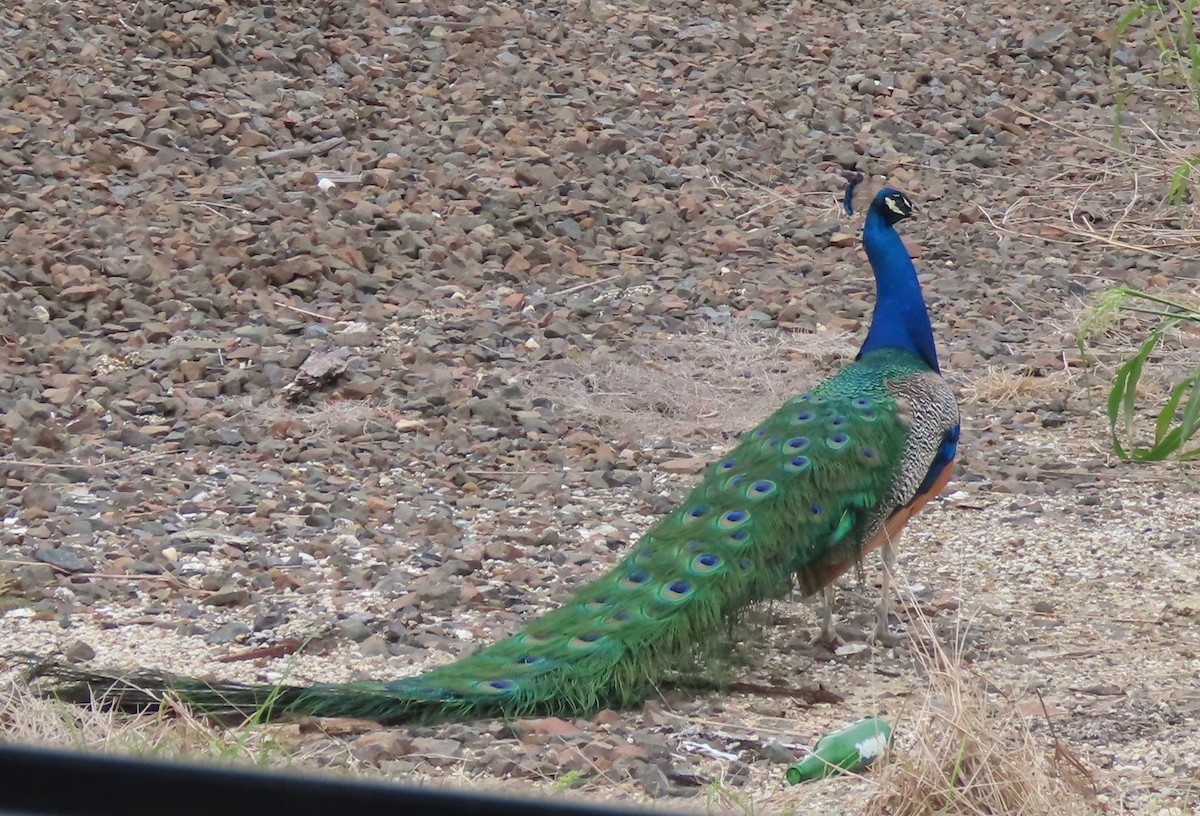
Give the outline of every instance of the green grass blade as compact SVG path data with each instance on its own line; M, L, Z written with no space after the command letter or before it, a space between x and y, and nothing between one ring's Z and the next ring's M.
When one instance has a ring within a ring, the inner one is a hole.
M1140 376L1140 366L1144 365L1146 345L1157 341L1152 338L1143 345L1143 351L1120 367L1109 395L1107 409L1114 452L1121 458L1127 460L1131 458L1121 443L1121 436L1117 431L1122 415L1122 408L1125 407L1125 435L1126 439L1132 436L1131 415L1129 407L1132 403L1132 396L1136 394L1136 382L1135 369Z
M1123 134L1122 116L1128 99L1132 92L1132 88L1126 88L1117 94L1113 106L1113 127L1111 139L1113 146L1119 150L1123 150L1127 147Z
M1146 364L1166 331L1173 327L1179 322L1178 318L1164 320L1143 343L1136 354L1120 367L1109 396L1107 409L1112 445L1115 455L1127 461L1149 461L1143 457L1152 455L1156 457L1171 437L1170 433L1163 433L1161 439L1156 439L1156 445L1150 449L1139 448L1134 442L1134 421L1136 414L1136 399L1137 387ZM1123 435L1129 446L1128 451L1122 443L1118 427L1123 429Z
M1180 436L1180 442L1178 447L1182 450L1200 429L1200 372L1193 375L1182 383L1181 386L1190 382L1190 387L1185 407L1179 424Z
M1192 171L1200 162L1200 157L1192 157L1182 162L1172 175L1167 194L1167 203L1175 205L1185 202L1188 196L1190 175Z

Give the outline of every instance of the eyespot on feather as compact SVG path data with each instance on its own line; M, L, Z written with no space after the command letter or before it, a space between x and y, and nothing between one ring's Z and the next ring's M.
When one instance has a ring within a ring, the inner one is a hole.
M649 577L647 572L639 570L629 574L622 580L621 585L627 589L633 589L645 584Z
M673 602L682 600L689 596L692 592L691 586L685 581L676 581L661 588L659 592L659 597L666 601Z
M587 632L571 639L568 643L569 647L575 649L590 649L604 637L600 632Z
M840 450L846 447L850 440L849 434L839 433L832 436L827 439L827 446L832 450Z
M621 608L616 608L603 620L607 625L617 626L622 625L630 620L631 614L628 610Z
M784 471L790 474L795 474L803 472L807 470L811 467L811 460L805 456L797 456L788 461L784 466Z
M772 481L763 479L755 482L746 490L746 498L753 500L761 500L769 497L775 494L778 489L776 484Z
M745 545L749 539L749 533L745 530L739 530L729 535L727 538L728 543L735 547L739 547Z
M721 529L734 529L749 520L749 513L740 509L735 509L726 512L719 518L717 526Z
M478 684L479 690L492 693L501 693L512 690L516 685L513 681L506 679L493 679L495 680L483 681Z

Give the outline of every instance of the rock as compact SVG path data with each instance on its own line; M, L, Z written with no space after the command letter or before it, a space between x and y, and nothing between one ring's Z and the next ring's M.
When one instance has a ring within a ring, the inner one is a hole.
M354 642L361 642L370 637L373 633L373 629L362 620L353 616L339 622L339 626L342 636Z
M699 473L707 467L708 463L706 460L696 457L681 459L674 459L668 460L660 464L659 467L663 472L670 473L691 475Z
M234 586L226 586L209 595L204 601L205 604L218 607L235 606L244 605L249 602L250 594L246 589Z
M205 636L205 642L210 645L221 645L238 641L248 636L252 633L251 627L239 622L231 622L220 627Z
M362 734L353 741L351 751L356 759L364 763L376 764L399 757L407 756L413 749L413 739L400 731L381 729Z
M373 657L386 655L389 653L387 641L379 635L373 634L363 640L358 645L358 650L361 655L365 657Z
M411 748L412 754L419 755L432 765L436 767L443 767L454 764L463 751L463 744L458 740L421 737L412 739Z
M774 764L785 764L789 765L793 764L798 760L799 756L797 751L791 748L786 747L776 740L772 739L765 742L759 752L759 755L768 762Z
M69 573L88 572L93 571L92 564L69 549L61 548L44 547L38 549L34 555L37 560Z
M527 735L549 736L569 738L579 736L584 733L581 729L571 723L556 717L548 717L543 719L525 720L519 720L513 723L512 728L514 733L519 737Z
M96 654L93 648L84 641L76 639L64 647L61 652L63 659L70 663L84 663L90 661L95 658Z
M672 790L666 774L658 765L647 762L639 761L632 764L631 773L632 777L650 798L658 798L666 795Z

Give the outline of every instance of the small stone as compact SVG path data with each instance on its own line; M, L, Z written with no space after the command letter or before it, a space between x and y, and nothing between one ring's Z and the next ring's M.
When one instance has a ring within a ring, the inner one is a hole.
M463 753L463 744L459 740L422 737L412 740L411 750L413 754L419 754L432 765L439 767L455 764L457 759Z
M366 323L354 322L339 328L336 326L331 338L336 345L350 347L368 346L375 341L376 333L374 329Z
M764 744L759 751L759 755L768 762L774 764L792 764L796 762L798 758L797 751L782 744L777 740L771 739Z
M556 717L548 717L539 719L527 720L519 720L513 724L513 731L519 736L533 734L541 736L574 737L582 735L584 732L574 724Z
M612 709L604 709L594 715L592 719L595 724L602 725L613 726L622 722L622 718L620 714Z
M373 629L363 621L355 616L344 620L340 622L339 626L342 636L354 642L362 642L374 634Z
M75 640L63 648L62 653L63 658L68 662L73 663L82 663L87 662L95 658L96 654L93 648L88 644L82 640Z
M413 749L413 739L401 731L382 729L363 734L355 739L351 745L351 752L356 759L364 762L373 763L405 756Z
M247 589L234 586L226 586L214 592L203 601L207 605L219 607L244 605L249 602L250 595Z
M240 431L236 428L222 427L213 432L213 439L217 442L223 445L236 446L244 444L245 440Z
M70 573L86 572L93 571L90 563L69 549L61 548L39 548L35 554L35 559Z
M699 473L707 467L708 463L706 460L698 457L689 457L691 458L671 459L663 462L659 467L663 472L676 474L691 475Z
M233 622L222 626L205 636L205 642L210 645L222 645L238 641L248 636L252 633L251 627L243 623Z
M378 634L373 634L363 640L358 645L358 651L365 657L371 657L384 656L389 654L387 641Z
M658 798L668 794L671 788L669 781L664 771L658 765L647 762L637 762L633 765L632 774L635 780L651 798Z

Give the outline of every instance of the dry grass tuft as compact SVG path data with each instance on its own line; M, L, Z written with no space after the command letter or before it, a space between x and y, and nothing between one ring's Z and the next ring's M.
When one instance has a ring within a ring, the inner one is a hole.
M984 682L970 674L959 658L960 642L950 654L938 641L928 620L913 621L921 640L913 639L929 680L929 691L918 712L896 728L898 746L877 770L876 789L865 812L871 816L981 816L986 813L1013 816L1070 816L1096 813L1091 772L1054 738L1049 745L1034 735L1016 704L986 691Z
M637 339L616 350L604 347L591 356L552 362L530 376L530 388L553 401L568 414L624 435L682 438L691 437L711 438L753 426L788 398L819 381L829 369L845 362L856 350L849 335L838 333L793 334L732 328L705 328L697 333L658 339Z
M1079 373L1070 369L1052 372L1039 376L1033 374L1026 370L1018 370L990 365L985 371L966 382L961 389L961 395L966 402L988 408L1004 406L1021 408L1062 398L1079 390Z
M296 765L311 767L317 764L353 771L356 764L347 746L342 745L336 757L330 754L331 741L325 741L318 749L295 738L299 729L293 725L248 725L227 729L215 725L209 720L198 717L181 704L159 712L137 715L120 714L91 707L74 706L39 697L22 683L0 684L0 742L27 744L73 750L123 754L161 759L185 758L191 761L236 763L281 768Z
M1072 124L1043 117L1010 104L1016 112L1025 115L1076 143L1105 155L1105 162L1067 162L1061 171L1047 180L1030 168L1012 180L1027 192L1005 207L979 207L995 232L1049 247L1056 254L1069 254L1072 247L1091 246L1119 252L1132 252L1155 257L1194 260L1200 256L1200 208L1167 204L1181 165L1192 160L1195 149L1194 133L1200 119L1195 111L1181 110L1179 124L1157 129L1143 117L1136 124L1120 130L1120 144L1094 134L1094 124L1083 122Z

